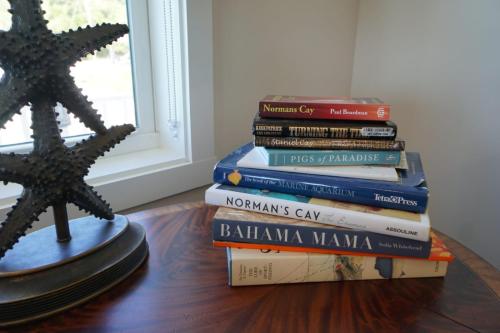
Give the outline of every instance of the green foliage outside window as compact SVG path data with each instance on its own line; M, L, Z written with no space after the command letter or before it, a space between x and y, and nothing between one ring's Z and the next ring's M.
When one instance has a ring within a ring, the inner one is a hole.
M79 26L94 25L105 22L110 23L127 23L126 0L44 0L42 7L46 12L45 16L49 23L49 28L56 33L73 29ZM128 41L121 39L116 43L98 52L96 57L121 56L128 53ZM5 30L10 28L10 14L7 12L9 5L7 0L0 0L0 30Z

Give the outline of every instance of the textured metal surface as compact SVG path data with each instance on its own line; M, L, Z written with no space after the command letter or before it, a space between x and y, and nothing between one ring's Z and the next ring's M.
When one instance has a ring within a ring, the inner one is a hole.
M69 228L74 236L70 242L56 242L55 226L50 226L29 234L18 244L10 251L6 253L4 260L0 261L0 279L6 277L21 276L45 270L55 266L64 264L98 250L118 237L126 230L128 223L127 218L121 215L115 215L114 221L101 221L93 217L84 217L70 221ZM0 304L2 301L2 295L0 292Z
M0 278L0 327L22 323L50 315L64 310L87 301L112 287L127 277L141 265L147 257L148 251L144 228L136 223L127 223L127 227L113 240L101 247L82 256L78 255L75 259L56 266L30 273L23 276L6 277Z
M12 28L8 31L0 31L0 65L6 73L0 82L0 128L26 105L31 104L34 150L28 154L0 154L0 181L18 183L24 187L23 193L7 216L0 228L0 259L9 250L48 207L53 206L65 209L66 203L73 203L79 208L100 218L112 220L114 216L110 206L83 180L95 160L135 130L132 125L115 126L107 129L92 105L77 87L70 73L70 66L89 53L93 53L128 32L127 26L119 24L106 24L55 34L49 30L41 8L41 0L9 0L12 17ZM54 107L58 101L97 134L71 147L67 147L61 137ZM66 229L67 219L58 218L60 237L67 240L70 236Z

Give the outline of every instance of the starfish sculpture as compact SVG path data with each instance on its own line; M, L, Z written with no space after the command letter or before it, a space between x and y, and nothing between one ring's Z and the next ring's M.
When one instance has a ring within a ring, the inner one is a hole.
M9 0L12 17L12 25L10 31L0 31L0 66L6 71L0 83L0 128L4 126L24 105L31 104L33 137L33 151L28 154L0 154L0 181L18 183L24 187L22 194L0 227L0 259L9 250L48 207L63 207L64 211L66 203L73 203L80 209L104 219L113 219L114 215L108 204L84 180L90 167L96 159L122 140L135 129L132 125L115 126L107 129L92 105L77 87L68 69L87 54L95 52L128 32L127 26L119 24L107 24L55 34L49 30L41 8L41 0ZM58 101L97 134L71 147L66 146L61 136L54 108Z

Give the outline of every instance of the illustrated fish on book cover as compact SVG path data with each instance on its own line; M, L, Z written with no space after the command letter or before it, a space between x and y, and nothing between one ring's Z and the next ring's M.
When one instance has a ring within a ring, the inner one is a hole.
M375 264L375 268L383 278L388 279L392 277L393 275L393 262L392 258L377 258Z
M334 269L337 277L336 280L361 280L364 268L362 264L362 258L357 258L350 256L338 256L335 258L336 262ZM398 263L392 258L379 257L375 258L374 271L378 272L381 278L385 279L398 278L403 278L406 274L403 267L397 270L396 271L394 266ZM394 276L397 272L398 276Z

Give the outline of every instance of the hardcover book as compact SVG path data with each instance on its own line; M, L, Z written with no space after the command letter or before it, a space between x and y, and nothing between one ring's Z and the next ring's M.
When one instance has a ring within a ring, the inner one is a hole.
M433 241L424 242L363 231L359 231L312 222L228 208L220 207L214 217L212 224L214 245L221 247L232 247L307 252L355 255L365 255L395 257L429 258L431 251L431 245L437 241L436 235L432 235ZM440 258L444 260L449 258Z
M338 139L370 139L395 140L397 133L397 127L395 123L391 121L367 121L363 122L359 121L329 120L282 119L262 118L257 114L253 122L252 133L256 136L281 137L312 138L320 138L325 139L329 138Z
M255 136L254 142L255 146L268 148L289 149L299 149L340 150L376 150L389 151L387 150L402 151L405 147L405 142L401 140L375 140L353 139L312 138L281 137Z
M391 166L369 166L365 165L357 166L269 166L266 159L259 151L261 147L255 147L241 158L237 163L237 167L242 168L247 168L279 171L299 173L314 175L319 175L366 179L392 181L397 182L399 179L398 173L395 167ZM398 168L406 168L404 151L401 155L402 157Z
M227 253L229 285L234 286L257 285L313 282L381 279L440 277L446 276L448 261L433 261L417 259L399 258L387 258L368 256L354 256L297 252L284 252L280 251L227 248Z
M275 170L271 167L264 169L240 167L236 163L253 150L254 145L250 143L243 146L229 154L216 165L213 176L215 182L227 185L269 190L284 193L308 196L362 204L378 207L390 208L422 213L426 210L428 199L428 189L425 182L425 177L418 153L406 153L408 169L397 169L398 181L384 181L334 176L316 175L295 172ZM368 167L329 167L333 168L370 168ZM318 169L327 167L315 167Z
M328 97L314 97L292 96L270 95L259 101L259 115L263 118L283 118L306 119L328 119L351 120L374 121L386 121L390 119L390 107L386 104L377 98L350 98Z
M327 166L350 165L388 165L395 166L399 164L401 155L400 151L377 151L355 150L335 150L281 149L264 148L260 147L259 151L267 161L269 166Z
M429 215L390 209L347 203L336 201L268 191L256 189L215 184L205 192L205 201L209 204L292 218L359 230L424 241L429 241L430 229Z

